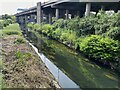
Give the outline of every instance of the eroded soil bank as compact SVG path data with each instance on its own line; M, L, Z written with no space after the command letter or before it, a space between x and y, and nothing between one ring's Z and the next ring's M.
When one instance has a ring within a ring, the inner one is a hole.
M2 48L3 64L3 68L2 75L3 73L3 78L5 85L3 88L35 88L58 88L60 87L55 79L46 67L42 62L35 52L32 48L33 47L30 47L26 41L22 43L18 43L16 42L19 38L23 38L23 36L15 35L9 35L4 37L3 36L2 43Z

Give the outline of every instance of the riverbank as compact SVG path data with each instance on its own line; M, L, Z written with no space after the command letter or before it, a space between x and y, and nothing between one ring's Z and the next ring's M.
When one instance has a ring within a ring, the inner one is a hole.
M39 52L44 53L47 58L51 61L61 70L72 80L84 90L84 89L89 88L99 88L106 89L110 88L112 89L119 88L119 84L118 86L119 80L119 76L114 72L113 72L109 69L104 68L91 61L83 56L79 53L75 52L75 50L73 50L67 47L63 44L62 44L55 40L50 39L46 36L42 35L44 34L39 34L39 33L34 31L30 31L28 36L31 36L29 37L28 37L33 44L38 48ZM63 78L59 79L62 80L62 79Z
M31 30L36 31L41 34L41 33L48 37L56 40L57 41L61 42L61 43L70 47L77 50L78 51L83 53L83 54L94 62L99 63L99 65L106 67L108 67L112 70L114 70L120 73L120 42L119 38L120 34L119 30L120 31L118 23L119 23L120 17L119 13L114 13L114 14L110 16L105 13L106 12L102 10L98 12L96 16L91 16L93 15L86 17L79 18L81 17L74 17L76 18L66 20L62 19L56 20L52 25L48 24L43 24L40 26L39 24L33 23L29 23L27 26L29 31ZM105 23L107 24L104 24Z
M11 25L6 28L3 29L2 46L3 71L2 73L3 75L4 84L5 84L3 88L55 88L60 88L60 87L57 82L53 76L46 67L37 55L33 49L26 41L22 35L20 30L18 26L18 24L13 24L15 25ZM14 32L14 27L18 28L19 29L18 31L19 33ZM11 26L12 32L5 31L8 30L9 28L9 31Z

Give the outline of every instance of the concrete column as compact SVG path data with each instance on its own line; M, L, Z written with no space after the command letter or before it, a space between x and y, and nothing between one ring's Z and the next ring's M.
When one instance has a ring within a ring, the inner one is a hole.
M69 10L66 10L66 19L69 19Z
M49 24L52 24L52 15L53 14L49 13Z
M34 18L36 24L37 22L37 15L34 15Z
M56 18L58 21L59 17L59 9L56 9Z
M28 22L28 16L26 15L24 16L25 20L24 21L26 25Z
M24 22L24 17L22 16L20 16L20 21L22 25Z
M38 2L37 5L37 23L40 24L42 23L42 13L41 2Z
M86 3L86 7L85 16L89 16L90 15L91 3Z
M34 22L34 15L32 13L30 16L30 22Z
M31 14L31 21L30 19L31 22L35 22L36 18L35 14Z

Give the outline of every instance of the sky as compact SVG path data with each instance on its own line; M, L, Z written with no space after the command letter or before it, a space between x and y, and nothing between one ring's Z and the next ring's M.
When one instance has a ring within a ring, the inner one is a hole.
M0 15L7 14L12 15L17 13L18 12L17 9L19 8L23 9L27 9L31 7L36 6L37 2L44 2L47 0L0 0Z

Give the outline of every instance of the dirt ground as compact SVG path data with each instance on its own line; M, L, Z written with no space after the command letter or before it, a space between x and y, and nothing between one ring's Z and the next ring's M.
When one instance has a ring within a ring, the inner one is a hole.
M8 88L52 88L57 89L55 88L60 88L60 87L55 79L46 67L42 62L35 52L32 48L32 47L27 44L28 43L18 44L14 43L15 40L21 36L15 35L10 35L8 36L3 38L2 41L2 48L3 64L3 70L2 72L4 76L5 86ZM20 57L21 53L26 57L22 57L23 59L21 62L18 57ZM16 55L17 52L20 52L20 55ZM26 55L28 56L25 56Z

